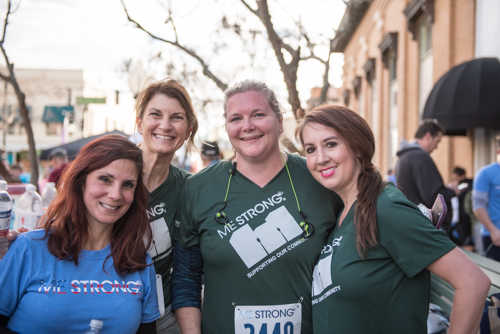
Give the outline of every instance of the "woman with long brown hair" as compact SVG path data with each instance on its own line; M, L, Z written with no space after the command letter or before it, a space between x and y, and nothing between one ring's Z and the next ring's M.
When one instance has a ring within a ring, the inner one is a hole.
M186 141L188 150L193 146L198 123L190 97L184 86L171 77L160 81L149 84L139 95L136 102L137 127L142 137L142 141L138 146L142 150L145 165L144 172L144 182L149 199L145 212L150 221L153 233L153 241L148 251L152 258L163 291L159 291L160 307L163 316L157 321L157 332L161 334L181 334L175 316L171 310L171 273L173 261L173 246L172 242L176 209L181 198L180 194L186 180L191 174L176 166L171 163L177 150L181 148Z
M142 151L124 137L109 135L95 140L83 147L78 156L63 174L58 195L40 221L41 228L19 235L12 244L8 253L0 262L0 325L16 333L82 333L89 328L90 321L94 319L103 321L102 333L156 333L155 321L159 316L154 269L151 258L146 251L152 241L151 227L145 214L147 199L146 190L143 184L143 164Z
M313 276L313 328L315 333L427 333L427 321L429 305L430 271L451 284L455 290L450 329L449 333L470 333L477 332L486 295L490 285L489 279L478 266L450 241L444 232L436 229L430 221L391 183L384 184L380 173L372 163L375 147L374 136L366 121L358 114L344 107L323 105L309 112L296 130L305 150L308 168L313 176L326 188L335 192L341 197L344 207L322 251Z

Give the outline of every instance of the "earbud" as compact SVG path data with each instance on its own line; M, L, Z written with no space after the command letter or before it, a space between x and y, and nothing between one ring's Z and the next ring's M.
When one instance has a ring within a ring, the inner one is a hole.
M230 172L231 175L234 176L236 172L237 164L236 160L232 165Z
M215 215L215 219L218 223L223 224L228 224L229 222L229 220L226 215L222 210L224 210L227 204L227 202L224 202L224 204L222 208L217 211Z

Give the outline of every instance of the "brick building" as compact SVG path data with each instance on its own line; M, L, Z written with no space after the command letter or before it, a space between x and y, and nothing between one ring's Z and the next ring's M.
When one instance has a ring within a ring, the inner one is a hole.
M348 4L346 11L332 45L335 51L344 53L344 71L343 84L339 93L345 105L362 115L372 127L376 141L376 154L373 162L384 172L395 165L397 148L401 139L412 139L420 123L426 100L434 85L449 69L461 63L475 58L476 22L476 8L478 0L351 0ZM476 158L481 151L475 148L475 129L468 129L460 136L445 136L432 155L446 183L454 166L462 166L470 178L490 157ZM492 133L487 136L486 141L491 141Z

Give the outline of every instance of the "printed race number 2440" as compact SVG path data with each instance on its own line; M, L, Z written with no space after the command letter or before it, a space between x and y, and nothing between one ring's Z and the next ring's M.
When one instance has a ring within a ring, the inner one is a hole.
M243 306L239 305L235 307L235 334L301 334L302 308L300 303L276 305L261 305Z
M291 322L286 322L282 328L280 323L276 323L272 331L273 332L268 332L268 328L266 323L262 324L260 328L259 332L256 332L254 326L251 324L246 324L244 325L245 329L249 329L251 331L247 333L250 334L292 334L294 333L293 328L293 323Z

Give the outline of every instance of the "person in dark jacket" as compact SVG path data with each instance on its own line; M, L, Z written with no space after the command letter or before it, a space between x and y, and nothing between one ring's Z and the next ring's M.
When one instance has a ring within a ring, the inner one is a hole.
M472 191L473 180L466 178L466 172L463 168L456 166L452 172L450 185L449 183L448 186L456 185L460 192L457 198L458 207L457 208L456 218L457 220L452 229L453 235L450 236L451 240L459 246L469 251L474 251L474 242L472 238L472 223L469 215L465 210L465 199L468 193Z
M438 194L442 194L450 210L443 224L445 230L451 223L451 198L457 196L459 192L458 188L454 185L445 186L442 178L434 162L429 154L436 149L445 132L444 128L436 120L424 119L417 131L412 142L408 142L403 139L397 152L398 160L395 169L396 178L398 187L410 201L417 205L421 203L430 208L433 204Z

